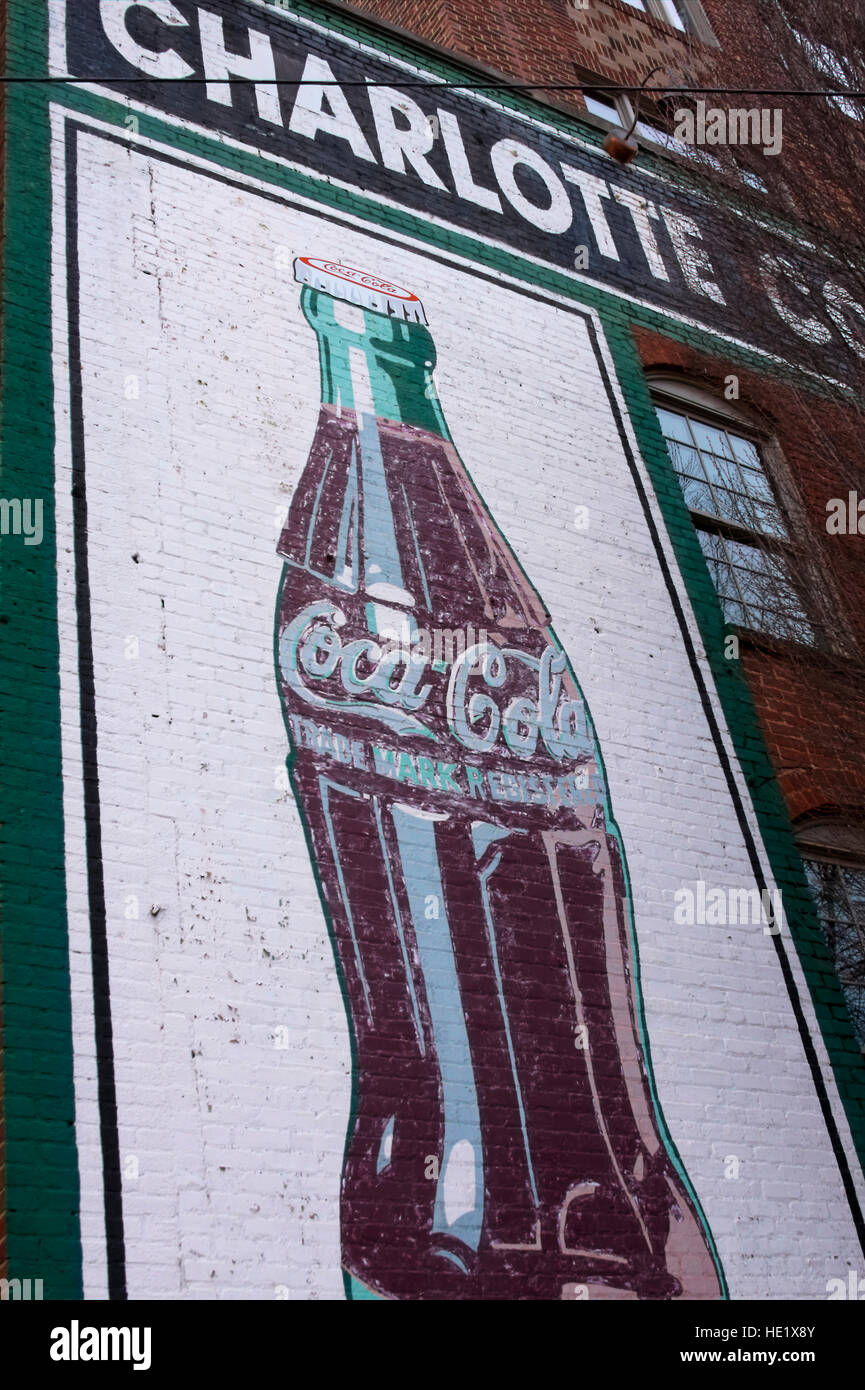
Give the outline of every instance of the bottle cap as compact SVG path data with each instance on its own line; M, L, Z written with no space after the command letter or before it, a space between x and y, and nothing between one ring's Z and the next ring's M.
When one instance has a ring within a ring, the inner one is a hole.
M332 261L310 257L298 257L294 264L296 280L339 299L393 317L424 324L428 322L421 302L417 295L378 277Z

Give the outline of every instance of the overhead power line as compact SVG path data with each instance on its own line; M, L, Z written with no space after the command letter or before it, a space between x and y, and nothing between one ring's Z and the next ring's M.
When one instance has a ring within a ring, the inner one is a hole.
M190 77L174 78L155 76L93 76L79 77L56 75L35 76L0 75L0 84L57 84L61 85L102 84L225 85L236 81L252 85L336 87L347 88L385 87L398 85L399 89L423 89L433 92L443 90L521 92L540 91L622 93L626 94L640 92L659 95L734 96L840 98L865 98L865 90L786 89L679 86L663 87L596 83L493 82L487 83L463 82L402 81L397 78L386 81L356 80L335 80L229 77L224 78Z

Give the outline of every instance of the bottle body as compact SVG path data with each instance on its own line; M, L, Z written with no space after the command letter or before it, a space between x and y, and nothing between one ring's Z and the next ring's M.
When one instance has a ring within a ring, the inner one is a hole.
M373 1293L396 1298L718 1298L722 1287L707 1232L653 1101L644 1045L622 850L610 813L594 731L577 683L540 602L478 496L450 440L431 382L434 351L427 330L363 309L345 329L331 296L306 286L303 307L320 340L324 397L313 447L279 545L285 564L277 615L279 681L290 739L292 783L305 820L347 1002L355 1055L355 1097L342 1173L341 1226L345 1269Z

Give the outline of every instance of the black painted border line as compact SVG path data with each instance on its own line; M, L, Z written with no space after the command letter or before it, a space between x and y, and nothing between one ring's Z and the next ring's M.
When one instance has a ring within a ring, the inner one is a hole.
M69 121L66 128L66 235L73 530L81 746L85 833L85 850L90 922L93 1010L97 1074L97 1098L102 1156L104 1216L109 1299L120 1300L127 1298L121 1176L111 1005L109 955L103 867L95 681L90 594L80 322L80 270L78 252L78 128Z
M68 240L70 299L70 382L73 424L73 476L82 496L75 509L76 557L83 553L83 570L77 566L77 602L88 610L78 626L87 643L87 659L79 658L82 699L82 751L84 763L88 871L94 945L94 1013L97 1018L97 1045L105 1052L98 1069L104 1176L117 1184L105 1193L109 1278L123 1278L123 1293L110 1293L110 1297L125 1297L121 1187L111 1027L107 943L99 816L97 739L87 569L84 428L77 311L79 282L76 187L69 185L68 215L75 221L76 235ZM759 891L768 891L759 853L673 577L600 348L594 315L581 305L569 305L538 290L507 282L506 289L584 319L628 466L670 599L696 686ZM865 1219L786 949L780 933L772 937L783 979L860 1245L865 1256ZM251 181L187 160L129 136L115 134L70 117L67 121L67 151L71 148L77 174L77 134L87 134L269 201L357 231L355 221L268 188L257 188ZM381 242L412 251L438 263L502 287L502 278L424 247L376 227L374 235ZM85 735L85 700L90 722ZM79 543L79 521L86 529ZM87 797L88 773L94 783ZM75 318L72 307L72 284L75 290ZM106 990L100 1010L99 989ZM75 367L71 342L76 344Z

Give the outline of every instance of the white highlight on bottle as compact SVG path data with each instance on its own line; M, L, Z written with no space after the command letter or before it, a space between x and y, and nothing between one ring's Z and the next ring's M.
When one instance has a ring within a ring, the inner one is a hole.
M461 1139L454 1145L447 1159L443 1177L443 1196L445 1216L449 1225L453 1225L459 1218L475 1209L476 1177L475 1150L469 1140Z
M362 348L350 347L348 351L351 378L355 409L358 415L365 414L374 416L375 412L373 395L368 361L366 354Z
M362 333L366 332L366 321L363 309L359 306L341 299L333 298L333 305L334 318L341 327L351 332ZM357 352L357 349L351 350Z

